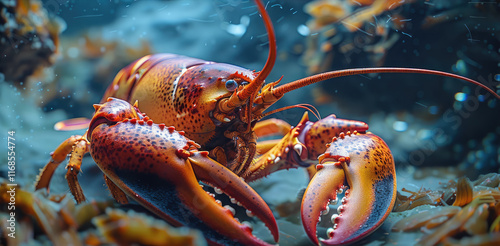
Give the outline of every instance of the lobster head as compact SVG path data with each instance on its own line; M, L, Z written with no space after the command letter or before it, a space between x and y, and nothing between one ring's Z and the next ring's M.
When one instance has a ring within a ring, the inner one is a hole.
M240 91L252 83L258 75L254 72L234 65L211 62L189 57L170 54L155 54L141 58L120 71L103 97L102 104L109 97L115 97L124 99L129 102L139 101L142 112L146 112L150 118L157 122L161 122L186 131L186 136L203 146L213 139L220 139L220 135L232 120L239 118L242 102L228 110L221 112L217 109L219 104L232 96L235 92Z
M217 140L227 142L227 132L242 132L243 127L249 133L252 123L261 118L259 116L263 110L262 104L254 106L254 99L262 98L257 95L264 85L265 79L273 67L276 56L276 46L275 37L271 22L261 2L256 2L265 21L269 39L270 53L266 64L260 73L233 65L218 63L182 56L170 54L159 54L149 55L139 59L120 71L102 98L101 103L106 102L107 98L112 97L118 98L131 102L139 101L141 111L147 113L152 120L176 127L185 131L187 137L198 143L205 149L211 149L222 144L213 142ZM266 101L266 106L273 104Z

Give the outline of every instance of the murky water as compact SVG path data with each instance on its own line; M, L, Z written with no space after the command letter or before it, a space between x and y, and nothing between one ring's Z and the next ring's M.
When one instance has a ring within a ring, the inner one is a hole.
M15 171L9 172L9 164L0 165L0 178L9 179L30 191L39 172L59 144L71 135L83 134L85 130L55 131L52 126L59 121L79 117L90 118L94 111L92 104L99 102L105 90L119 70L142 56L153 53L173 53L221 63L232 64L258 71L264 66L268 54L269 42L261 19L252 1L67 1L63 0L27 1L2 0L0 76L0 132L4 147L0 149L1 163L8 163L9 152L15 151ZM364 1L346 3L330 2L339 12L325 10L315 17L314 5L305 6L297 1L271 1L266 4L277 35L277 61L267 81L277 81L283 74L282 85L315 73L348 68L390 66L434 69L461 75L478 81L498 92L500 76L499 7L497 2L437 1L414 1L377 8L373 5L359 7ZM360 120L369 124L371 131L384 139L392 151L397 167L398 191L403 187L416 191L423 186L433 188L440 182L466 175L472 179L481 174L499 172L500 150L500 119L498 99L475 86L459 80L431 75L393 74L370 74L330 80L287 93L272 109L298 104L312 104L323 117L333 114L340 118ZM305 170L291 170L277 173L251 184L273 210L279 205L295 199L309 182ZM84 159L80 181L87 197L102 200L110 199L101 174L88 154ZM303 230L298 210L277 218L281 236L280 245L303 245L310 242ZM372 243L403 240L407 235L385 236L395 218L391 218L376 234L361 242ZM60 194L70 191L64 179L65 170L61 166L52 179L51 193ZM295 126L306 110L294 108L271 115ZM262 225L257 224L253 233L272 243L272 237ZM37 231L35 239L25 239L32 243L47 240ZM320 229L319 236L326 237L326 227Z

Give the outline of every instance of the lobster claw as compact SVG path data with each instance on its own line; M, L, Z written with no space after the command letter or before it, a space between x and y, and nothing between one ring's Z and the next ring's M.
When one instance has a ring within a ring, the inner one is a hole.
M262 221L267 226L276 242L279 240L279 233L277 223L271 210L260 196L244 181L226 167L209 158L202 152L195 152L189 159L193 167L197 179L205 183L218 188L223 192L229 196L236 199L239 203ZM261 241L256 240L257 242L248 241L256 245L262 245ZM246 225L242 225L243 229L247 231L252 229L247 228ZM236 233L237 237L243 237ZM213 218L215 222L219 219ZM229 231L232 228L228 227ZM252 237L251 233L248 234Z
M230 208L224 207L200 186L199 180L215 186L223 192L232 197L264 222L276 241L279 234L276 222L270 209L260 196L246 183L224 166L207 157L208 152L198 151L199 145L185 137L183 131L177 131L172 127L167 127L163 124L154 124L149 118L140 116L133 107L123 100L112 99L96 107L96 113L90 124L88 139L91 143L90 153L111 184L107 183L115 198L115 192L123 192L154 213L176 226L184 225L201 230L206 238L214 245L270 245L252 235L252 229L247 225L236 220ZM113 108L112 115L105 112ZM126 119L119 118L127 115Z
M329 205L330 201L337 201L337 193L341 193L340 190L348 186L341 204L337 209L339 213L332 216L333 228L327 231L329 239L321 239L322 245L331 245L348 244L363 238L371 233L381 225L392 209L396 196L396 181L394 161L389 149L383 140L377 136L370 133L355 133L349 135L341 134L339 138L334 138L325 153L319 157L319 163L316 167L317 171L306 190L302 201L301 214L304 227L307 234L314 243L319 244L316 234L316 230L320 214Z

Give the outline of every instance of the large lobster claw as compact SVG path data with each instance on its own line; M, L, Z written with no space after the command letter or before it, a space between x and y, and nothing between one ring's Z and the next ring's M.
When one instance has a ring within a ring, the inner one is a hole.
M348 244L361 239L372 232L381 225L392 209L396 196L396 182L394 161L389 148L381 138L371 133L366 133L369 125L359 121L340 119L332 115L315 122L310 122L306 112L301 121L293 128L271 149L261 156L256 163L252 165L247 173L247 181L255 180L277 170L289 168L307 167L309 172L314 175L303 197L301 211L302 222L307 234L314 243L319 244L316 234L316 230L320 215L329 205L330 201L337 201L337 193L348 187L341 205L338 207L339 214L333 215L332 220L335 225L327 231L330 238L321 242L326 245ZM315 170L311 170L310 165L318 162ZM332 141L325 146L325 140Z
M88 134L91 155L110 182L106 182L115 197L123 192L157 215L175 225L184 225L201 230L206 238L215 244L226 245L269 245L252 235L250 226L236 221L230 208L222 206L200 186L199 181L216 186L223 192L235 199L243 206L264 222L278 241L278 231L276 222L269 207L253 189L227 168L207 157L208 152L198 151L199 145L183 136L183 132L161 124L155 124L138 112L127 112L136 110L124 100L112 99L101 105L96 105L96 113L90 124Z
M396 181L394 161L389 149L383 140L377 136L370 133L361 133L356 132L347 134L341 133L339 137L335 137L324 154L319 157L319 163L316 167L317 172L308 186L302 201L301 214L304 227L307 234L314 243L319 244L316 234L316 230L320 214L328 206L330 201L337 201L337 191L348 186L341 204L337 210L339 213L332 216L333 229L327 231L329 239L321 239L322 244L329 245L349 244L362 238L371 233L381 225L392 209L396 196Z

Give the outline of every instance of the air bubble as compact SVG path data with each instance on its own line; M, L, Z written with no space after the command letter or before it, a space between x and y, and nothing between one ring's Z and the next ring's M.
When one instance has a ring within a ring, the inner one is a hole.
M310 33L310 32L309 28L305 25L300 25L297 27L297 31L300 35L304 36L308 36Z
M430 106L429 109L428 108L430 114L435 115L439 112L439 108L436 106Z
M402 121L395 121L393 124L393 128L395 131L402 132L406 131L408 128L408 124L406 122Z
M465 101L467 98L467 94L466 94L462 92L459 92L455 94L455 100L461 102Z

